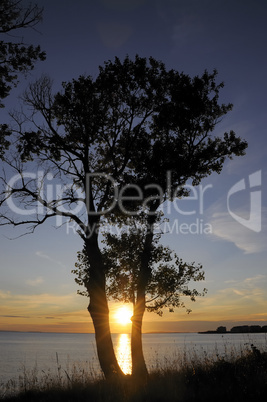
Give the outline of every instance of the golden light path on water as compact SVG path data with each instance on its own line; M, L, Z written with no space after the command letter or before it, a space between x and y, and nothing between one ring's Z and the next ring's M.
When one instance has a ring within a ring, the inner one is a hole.
M120 334L119 337L117 346L115 350L118 362L124 374L131 374L132 366L131 357L130 336L127 334Z

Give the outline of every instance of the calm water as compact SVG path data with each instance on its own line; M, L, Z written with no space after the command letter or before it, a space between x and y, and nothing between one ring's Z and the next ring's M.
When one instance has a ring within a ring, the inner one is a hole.
M39 373L56 372L59 365L66 371L70 370L72 366L81 367L95 375L100 374L93 334L69 334L47 333L28 333L0 332L0 385L11 379L16 379L25 373L37 368ZM186 355L186 359L195 358L203 358L207 356L225 355L229 356L233 352L238 354L241 350L253 344L262 350L266 350L267 341L266 334L230 334L220 335L188 333L182 334L143 334L143 342L144 354L149 369L165 366L174 362L180 362ZM119 363L125 373L130 373L131 369L130 346L130 336L126 334L113 334L113 341Z

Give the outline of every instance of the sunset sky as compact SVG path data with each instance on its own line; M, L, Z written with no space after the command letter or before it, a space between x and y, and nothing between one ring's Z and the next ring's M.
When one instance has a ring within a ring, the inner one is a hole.
M227 161L221 174L213 174L192 192L192 197L169 208L165 204L164 209L170 219L169 233L162 238L162 242L170 246L185 261L203 263L206 281L199 284L199 289L208 288L208 294L195 303L185 302L194 311L188 316L183 308L159 317L152 313L146 314L143 331L175 331L188 332L212 329L224 324L229 329L237 323L267 325L267 222L266 218L267 202L266 191L267 157L267 81L266 77L267 65L267 4L265 0L43 0L36 0L37 5L44 7L43 21L36 31L23 32L24 39L30 43L40 44L47 54L47 61L38 64L27 80L23 77L18 87L6 100L6 108L0 111L0 122L6 122L8 110L17 106L17 96L23 92L28 83L47 73L53 79L55 90L60 90L62 82L86 74L96 77L99 65L116 56L123 58L137 54L162 60L167 66L191 75L202 74L204 70L219 70L218 81L224 81L225 86L221 93L221 101L234 103L234 108L216 128L217 135L231 129L249 142L246 156ZM1 227L0 260L0 330L63 332L94 332L87 309L88 300L76 294L77 289L72 272L78 251L82 249L82 242L71 225L56 229L54 220L36 229L34 234L9 240L23 233L10 227ZM130 324L119 324L116 315L117 304L110 303L112 332L129 332Z

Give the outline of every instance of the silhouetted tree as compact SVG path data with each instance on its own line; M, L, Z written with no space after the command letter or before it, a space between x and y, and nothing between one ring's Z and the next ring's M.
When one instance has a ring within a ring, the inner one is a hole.
M1 177L5 187L1 202L2 206L7 203L7 208L2 214L2 224L27 225L30 232L51 217L59 216L77 224L77 231L84 243L84 248L90 268L89 280L86 285L90 298L88 309L94 324L97 349L100 364L106 377L115 374L122 375L115 356L110 334L108 305L106 290L106 263L99 242L100 230L107 224L127 224L127 218L145 213L142 251L140 252L138 277L136 283L136 299L133 317L133 341L137 351L141 343L142 320L145 309L145 297L151 275L151 262L153 254L154 225L157 220L159 207L166 199L186 195L184 185L189 178L195 186L205 177L214 172L220 173L226 158L235 155L243 155L247 144L232 131L216 138L211 135L217 123L233 106L218 103L219 92L224 84L216 82L216 71L192 78L174 70L166 70L165 65L151 57L147 59L136 56L134 61L127 57L122 61L118 59L106 62L95 79L83 76L63 85L63 91L53 96L50 81L46 76L30 86L23 99L29 113L12 114L18 128L12 127L14 137L10 151L1 156L9 166L8 173L14 168L16 175L11 182L6 174ZM136 366L140 375L148 373L141 353L137 353ZM51 186L52 180L51 173L61 186L58 192L45 191L47 183ZM23 216L17 215L14 206L16 202L24 206ZM36 173L36 163L42 170L43 174L27 174L32 164ZM166 172L172 172L169 180Z
M5 98L9 95L11 88L17 84L18 80L18 73L23 73L32 69L36 60L45 60L45 53L41 51L40 46L26 45L20 35L21 29L29 28L33 28L41 21L43 10L34 5L24 6L22 0L1 0L0 5L0 89L0 100ZM0 107L4 106L0 101Z
M150 276L146 287L145 302L145 309L150 312L154 312L162 316L164 309L168 308L172 313L176 307L185 307L188 313L192 311L185 306L184 298L189 297L191 301L195 301L197 296L204 296L206 289L201 292L195 289L190 289L188 285L192 282L196 282L204 280L204 273L200 264L193 263L189 264L180 259L169 247L159 244L160 232L154 235L149 263ZM105 246L102 252L103 257L106 268L106 290L109 298L118 301L126 303L132 303L134 312L136 307L138 290L138 281L140 280L141 266L141 259L144 249L144 242L146 235L146 226L144 221L146 217L142 216L140 220L140 216L131 223L133 224L128 223L125 228L121 228L119 234L113 234L109 232L103 233ZM140 371L140 364L145 365L141 339L139 336L140 327L136 325L134 321L137 317L133 316L131 348L132 354L132 375L139 375ZM79 285L87 288L90 281L90 266L85 252L79 252L76 267L72 272L76 275L75 281ZM82 291L78 290L78 294L89 297L88 291ZM144 368L141 367L142 376L144 373Z

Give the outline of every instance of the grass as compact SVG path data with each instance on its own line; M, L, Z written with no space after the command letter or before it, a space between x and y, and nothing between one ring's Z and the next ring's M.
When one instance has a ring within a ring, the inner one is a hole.
M189 356L185 353L183 357L170 363L151 371L149 379L145 384L141 384L127 376L122 380L115 379L107 381L98 377L92 372L88 372L82 367L75 366L64 371L57 360L57 371L55 375L42 372L43 376L38 375L37 368L30 373L24 372L20 379L19 384L6 384L5 392L2 391L1 401L10 402L81 402L85 401L100 402L166 402L170 401L175 402L252 402L267 400L267 351L261 352L253 344L240 351L238 357L234 349L226 352L223 357L215 353L213 357L193 355Z

